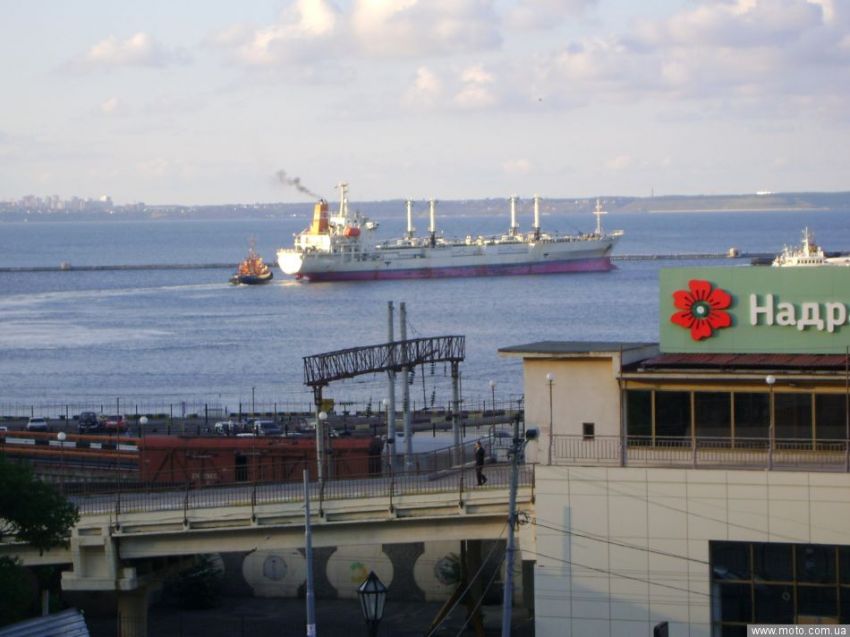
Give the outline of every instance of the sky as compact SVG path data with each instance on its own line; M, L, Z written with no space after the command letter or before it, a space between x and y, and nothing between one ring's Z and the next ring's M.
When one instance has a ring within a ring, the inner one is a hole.
M337 182L349 182L351 201L404 198L473 199L510 196L577 197L850 190L850 0L241 0L147 0L138 3L109 0L0 0L0 78L0 201L28 195L93 198L108 195L118 204L208 204L312 201L317 194L333 200Z

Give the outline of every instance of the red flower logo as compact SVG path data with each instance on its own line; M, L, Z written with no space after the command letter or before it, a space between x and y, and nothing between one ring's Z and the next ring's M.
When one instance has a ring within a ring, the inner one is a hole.
M698 341L712 336L714 330L731 326L731 316L723 310L728 309L732 301L731 295L722 289L713 289L710 282L702 280L689 280L689 291L680 290L673 293L674 305L679 311L673 314L670 320L674 323L690 330L692 339Z

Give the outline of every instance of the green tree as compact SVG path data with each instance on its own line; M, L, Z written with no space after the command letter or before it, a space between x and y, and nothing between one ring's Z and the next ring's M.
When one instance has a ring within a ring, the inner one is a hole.
M71 529L80 517L75 506L69 502L51 485L38 480L28 465L11 463L4 455L0 454L0 542L17 541L29 544L41 553L53 547L67 545ZM31 613L33 578L20 565L16 558L0 556L0 626L26 618Z
M10 463L5 456L0 455L0 541L18 540L26 543L42 552L56 546L67 546L70 531L79 519L79 514L75 506L71 503L51 485L36 479L28 465Z

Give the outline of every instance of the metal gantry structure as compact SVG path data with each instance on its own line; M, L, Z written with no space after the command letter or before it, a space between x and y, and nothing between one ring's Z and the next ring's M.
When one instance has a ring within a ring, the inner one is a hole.
M465 352L465 336L438 336L396 341L377 345L352 348L304 357L304 383L312 388L316 406L322 403L322 389L332 381L345 379L367 374L391 371L399 371L404 367L413 367L423 364L442 362L450 362L453 367L464 360Z
M449 362L451 367L453 399L452 406L452 429L456 453L460 453L459 365L465 358L465 336L443 336L407 339L403 329L402 340L375 345L352 348L304 357L304 381L313 391L316 414L317 479L323 484L325 476L325 433L322 421L325 416L321 411L323 388L333 381L382 372L390 372L391 383L395 372L406 370L419 365L441 362ZM411 459L411 444L410 417L406 410L405 417L406 467ZM388 408L388 445L395 443L392 423L395 415L392 407L393 414ZM394 447L388 447L391 451L390 462L394 462ZM405 400L405 410L409 409L409 402Z

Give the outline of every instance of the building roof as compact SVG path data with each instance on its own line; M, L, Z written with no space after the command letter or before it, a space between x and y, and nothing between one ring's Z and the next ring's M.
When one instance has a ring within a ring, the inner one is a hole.
M77 609L69 609L55 614L36 618L13 624L0 629L0 637L88 637L90 634L83 615Z
M498 349L499 354L513 354L550 355L554 356L563 355L581 355L615 353L656 346L656 343L631 342L596 341L542 341L521 345L511 346Z
M735 370L758 369L782 369L808 371L828 371L845 370L848 360L846 356L841 354L701 354L667 353L651 357L633 364L634 368L647 370L666 369L724 369Z

